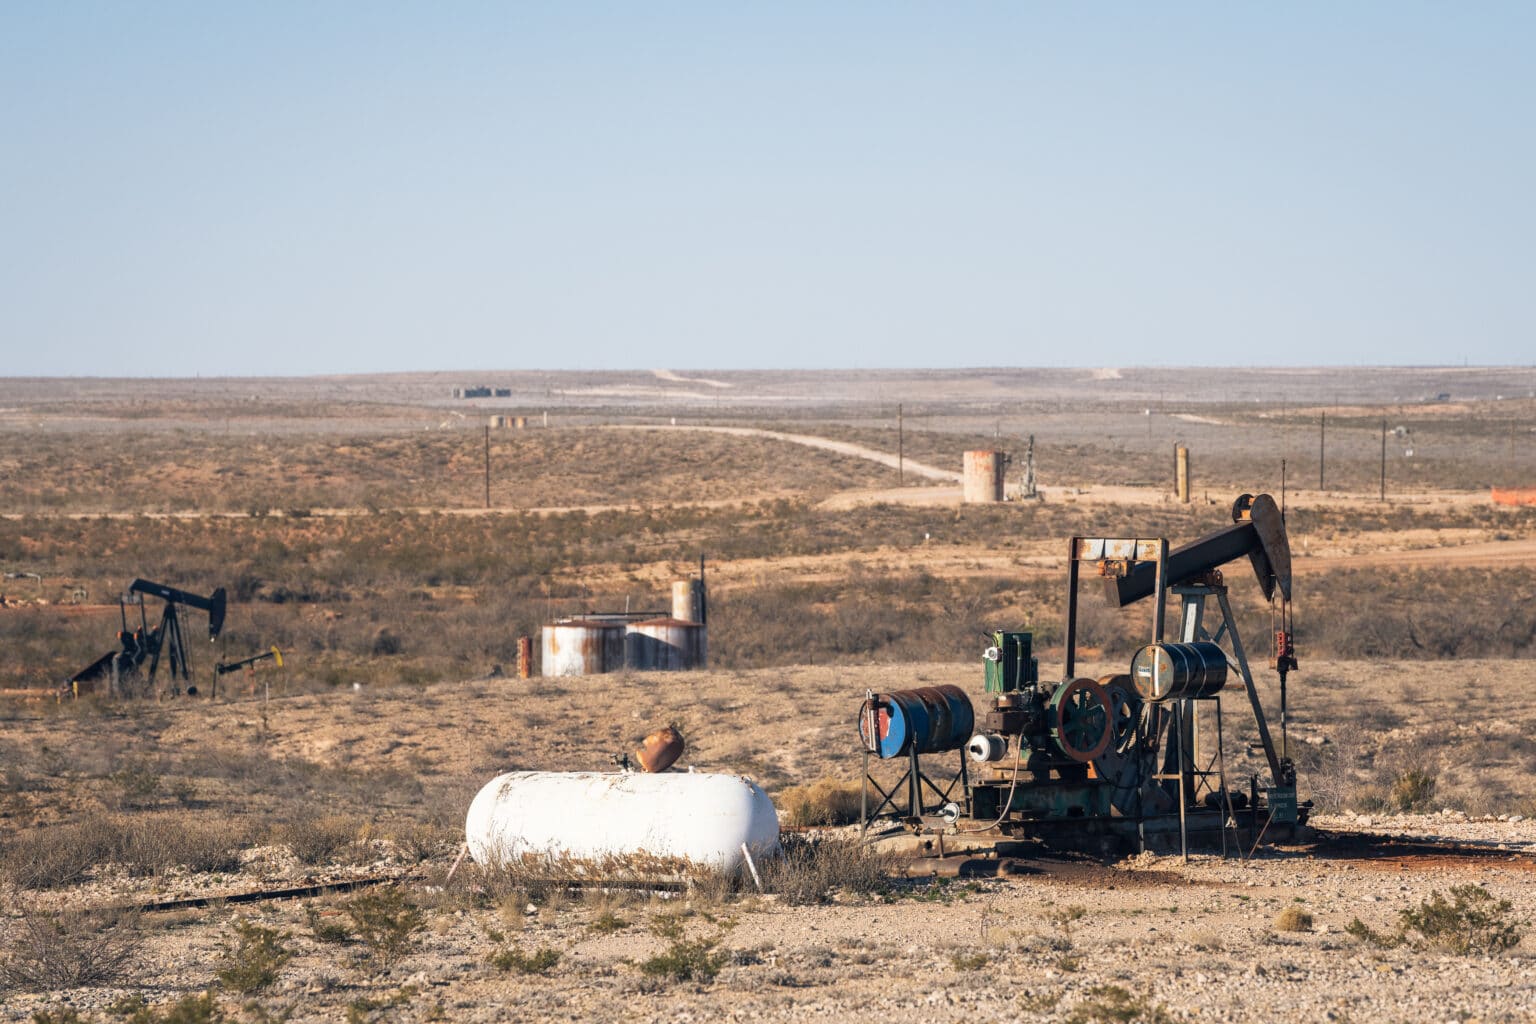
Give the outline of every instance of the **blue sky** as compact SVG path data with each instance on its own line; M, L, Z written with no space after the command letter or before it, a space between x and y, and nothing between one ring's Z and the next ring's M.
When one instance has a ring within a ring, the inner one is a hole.
M57 3L0 5L0 374L211 375L508 368L694 368L1189 364L1531 363L1536 360L1536 109L1536 4L711 4Z

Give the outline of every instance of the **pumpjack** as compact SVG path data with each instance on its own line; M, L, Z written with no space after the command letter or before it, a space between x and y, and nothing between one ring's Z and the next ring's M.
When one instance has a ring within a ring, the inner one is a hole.
M217 640L223 628L226 612L226 592L222 586L206 597L160 583L136 578L119 599L121 628L117 635L121 650L106 653L66 681L65 688L78 696L82 685L106 680L112 697L141 696L151 694L162 656L167 660L173 694L182 691L177 681L185 682L191 679L182 607L196 609L207 613L209 641ZM145 597L161 598L165 603L159 622L152 629L148 623ZM128 607L137 605L140 621L139 627L130 629ZM195 693L195 687L186 687L188 693Z
M933 822L920 783L913 783L904 818L919 825L1106 852L1127 848L1185 852L1194 844L1246 852L1261 841L1293 838L1305 826L1310 804L1297 802L1296 770L1286 750L1287 676L1297 668L1291 619L1292 573L1283 513L1269 494L1241 495L1233 505L1232 524L1175 549L1162 537L1073 537L1068 545L1064 669L1059 680L1042 679L1030 632L991 632L983 656L986 704L975 711L963 691L954 686L868 695L859 724L868 751L880 757L910 756L909 775L919 771L916 754L964 750L958 775L964 802L943 802ZM1138 650L1123 673L1079 677L1077 661L1078 586L1085 567L1103 580L1109 605L1120 607L1151 599L1150 642ZM1278 674L1279 743L1274 742L1220 567L1247 560L1272 611L1273 668ZM1264 756L1264 767L1241 784L1225 761L1222 696L1235 676ZM1170 597L1179 600L1177 641L1164 639ZM950 791L930 785L942 801Z

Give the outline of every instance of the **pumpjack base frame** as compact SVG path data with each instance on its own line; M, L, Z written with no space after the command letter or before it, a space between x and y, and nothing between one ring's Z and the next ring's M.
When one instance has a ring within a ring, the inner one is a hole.
M1144 817L1089 817L1011 821L1006 832L998 828L979 835L999 843L1010 841L1034 841L1052 849L1108 856L1150 852L1160 855L1180 855L1182 848L1180 816L1175 812ZM1262 812L1256 818L1244 809L1234 824L1226 824L1223 811L1202 808L1186 811L1184 827L1189 849L1223 854L1233 857L1247 857L1258 844L1288 844L1304 837L1310 831L1303 824L1268 821Z

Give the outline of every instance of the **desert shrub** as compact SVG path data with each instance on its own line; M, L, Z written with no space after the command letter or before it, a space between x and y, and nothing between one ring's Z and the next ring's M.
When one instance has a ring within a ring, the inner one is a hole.
M7 986L40 991L115 983L129 973L141 942L134 917L115 913L84 912L72 913L32 913L24 914L8 936L0 963L0 981Z
M1314 922L1313 915L1309 912L1297 906L1291 906L1285 908L1278 913L1273 923L1275 930L1283 932L1305 932L1311 930Z
M866 894L882 891L889 887L894 858L888 854L878 852L854 839L837 837L806 837L787 835L784 841L781 855L760 865L765 889L791 904L809 904L825 902L837 891Z
M142 807L153 802L161 787L162 776L158 769L147 761L139 760L129 760L109 775L109 780L115 785L119 805L126 808Z
M1402 931L1409 936L1416 934L1424 944L1461 954L1499 952L1520 943L1525 922L1510 919L1512 904L1507 900L1497 900L1487 891L1476 884L1451 886L1449 902L1437 891L1418 907L1401 912Z
M952 966L958 971L974 971L985 967L991 960L991 955L984 951L975 952L955 951L950 958Z
M273 835L274 840L286 846L298 860L307 865L324 865L337 859L337 855L351 847L357 842L363 822L353 817L338 815L302 815L284 823L275 829Z
M544 974L557 965L562 956L560 951L551 947L541 947L531 953L524 953L520 946L513 945L499 949L488 958L490 963L500 971L515 971L522 974Z
M1089 988L1086 998L1075 1007L1066 1019L1069 1024L1130 1024L1135 1021L1144 1024L1168 1024L1173 1018L1163 1006L1151 1003L1145 998L1137 996L1122 987L1114 985L1100 985Z
M387 831L387 838L398 854L411 862L420 863L442 851L447 844L461 841L462 822L456 821L453 829L444 828L434 824L414 822L396 824Z
M306 919L313 938L321 943L342 944L350 941L354 938L351 928L345 923L339 920L328 920L325 912L312 903L305 906ZM334 911L332 917L339 916Z
M277 980L282 967L292 959L294 953L284 945L289 934L256 923L245 918L234 922L236 940L234 946L226 948L222 957L222 965L215 974L223 988L242 995L256 992L268 987Z
M825 778L807 786L797 786L786 788L778 794L777 805L783 812L788 825L802 827L839 826L859 821L861 806L861 788L860 784Z
M1397 775L1392 782L1389 792L1389 797L1393 806L1400 810L1407 811L1422 809L1428 806L1436 791L1437 776L1432 770L1421 768L1410 768Z
M17 836L6 843L0 854L0 872L10 884L23 889L48 889L64 887L83 880L90 869L113 858L120 838L110 819L103 815L94 815L77 822L51 825Z
M627 928L631 925L629 921L619 917L610 909L604 911L593 919L587 926L587 930L597 934L610 934Z
M661 953L641 963L639 968L645 975L680 981L710 982L730 960L730 953L716 949L720 941L717 937L677 941Z
M112 858L134 876L160 875L178 867L194 872L235 871L240 867L240 851L247 841L240 831L231 829L228 823L205 822L185 813L172 812L162 814L126 816L115 820L120 836Z
M228 1024L232 1019L219 1005L211 991L195 995L188 995L175 1002L159 1007L141 1007L124 1018L127 1024Z
M400 888L391 886L378 888L348 900L342 906L359 940L365 944L371 957L383 963L391 963L415 947L417 934L425 924L424 915L406 896Z
M1463 955L1500 952L1520 943L1527 922L1511 918L1512 904L1507 900L1497 900L1478 884L1451 886L1449 901L1436 890L1417 907L1400 911L1398 928L1392 933L1377 932L1356 918L1345 929L1351 936L1382 949L1408 945L1418 948L1435 948Z

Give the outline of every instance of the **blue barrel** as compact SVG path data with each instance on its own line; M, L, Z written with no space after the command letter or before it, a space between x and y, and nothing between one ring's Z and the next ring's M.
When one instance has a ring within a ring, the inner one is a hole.
M860 714L859 731L866 750L882 758L903 757L914 751L919 754L961 749L967 744L974 730L974 710L967 695L958 686L944 685L874 695L865 702Z

